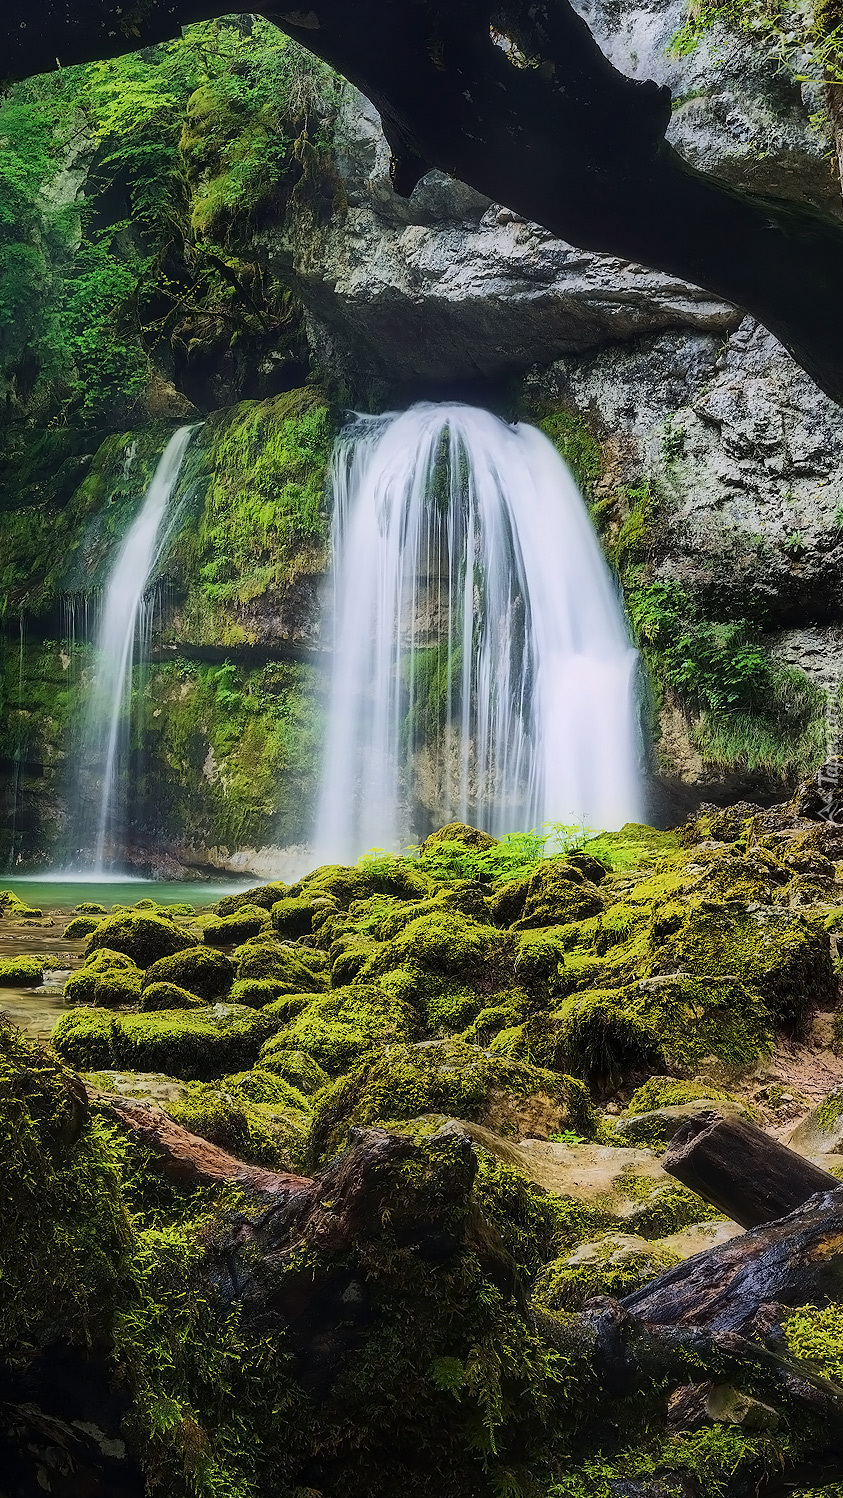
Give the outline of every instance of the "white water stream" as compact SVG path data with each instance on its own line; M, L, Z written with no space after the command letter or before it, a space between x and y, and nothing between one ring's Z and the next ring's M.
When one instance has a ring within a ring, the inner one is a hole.
M184 426L175 432L162 454L141 506L124 539L108 581L96 638L96 680L93 686L82 735L82 772L94 777L98 790L93 825L82 827L79 842L86 867L98 875L106 871L106 852L121 842L125 812L125 767L129 738L133 663L137 655L144 656L150 611L147 595L149 580L169 536L174 517L169 506L195 426Z
M417 835L423 822L467 821L497 835L553 822L610 829L641 816L636 692L637 662L617 589L575 482L550 441L530 425L509 425L477 407L424 403L401 414L356 417L337 442L333 463L335 648L316 847L324 858L354 860L370 847L398 848Z

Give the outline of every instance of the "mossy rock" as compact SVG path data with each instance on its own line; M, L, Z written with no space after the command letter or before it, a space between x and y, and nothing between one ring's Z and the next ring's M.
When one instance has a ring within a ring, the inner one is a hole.
M179 930L173 922L145 912L120 912L101 921L89 938L87 951L92 952L100 948L106 948L128 955L140 968L146 968L158 960L194 946L196 938Z
M686 972L702 978L738 975L742 982L760 991L774 1021L798 1029L814 1007L834 1004L838 988L832 965L827 933L821 918L777 908L751 910L717 901L702 901L686 910L677 930L658 945L652 964L651 972Z
M154 962L146 971L143 987L162 982L176 984L207 1001L223 998L228 994L234 979L234 964L224 953L209 949L205 946L195 945Z
M218 917L228 917L240 911L243 907L260 908L269 911L275 902L286 897L288 893L288 885L279 881L265 884L224 897L217 902L215 909Z
M70 1002L76 1005L91 1005L103 1008L124 1005L134 1005L139 1001L141 990L141 972L134 965L126 968L113 966L109 963L100 966L87 964L69 976L65 983L64 996Z
M233 955L236 966L237 980L254 979L276 979L281 984L275 997L285 992L326 992L330 982L325 955L289 944L266 939L249 942L237 949Z
M307 897L289 897L277 901L272 905L271 918L273 927L280 936L292 939L312 933L314 911L319 908Z
M83 969L90 972L97 972L109 969L119 969L125 971L140 972L138 966L131 957L124 953L115 951L109 948L99 948L87 953L83 960Z
M616 1120L614 1124L614 1135L618 1141L634 1146L650 1148L659 1154L665 1150L678 1130L688 1119L696 1116L704 1110L717 1112L728 1118L740 1118L751 1119L752 1111L739 1103L703 1097L693 1101L666 1106Z
M526 878L504 884L490 900L490 913L499 924L510 925L519 930L545 926L555 926L583 920L602 911L604 903L596 884L586 878L579 868L568 862L549 860L542 863Z
M730 976L711 981L676 973L609 990L590 990L562 1001L556 1010L561 1054L571 1072L599 1085L619 1081L632 1070L667 1064L678 1073L696 1074L702 1061L717 1060L726 1073L736 1074L750 1069L771 1049L772 1037L768 1012L758 991Z
M112 1070L159 1071L178 1078L206 1080L253 1064L275 1024L256 1011L240 1006L218 1004L197 1009L120 1016L99 1010L75 1009L60 1018L50 1038L54 1047L71 1065L82 1070Z
M43 909L29 906L10 890L0 890L0 916L6 915L14 922L24 922L43 918Z
M420 900L434 892L435 884L428 876L410 866L407 861L397 858L381 858L351 867L340 865L325 865L318 868L302 880L291 886L288 892L289 897L326 898L334 901L340 909L347 910L354 901L366 899L374 895L381 895L399 900Z
M328 1075L310 1055L303 1051L291 1049L282 1034L265 1043L261 1053L259 1070L276 1075L294 1087L306 1097L310 1098L330 1082Z
M415 992L412 977L406 974L391 974L385 982L355 985L317 996L277 1034L280 1041L290 1048L308 1052L331 1076L336 1076L382 1047L415 1038L421 1029L413 1001Z
M85 915L106 916L108 913L105 906L96 902L82 902L76 905L75 909L78 914Z
M700 1100L712 1100L726 1102L741 1102L735 1095L704 1082L696 1080L686 1080L664 1075L653 1075L634 1092L623 1112L623 1117L631 1117L662 1108L678 1106Z
M230 1002L246 1005L253 1008L263 1008L272 1003L285 994L285 985L283 980L271 978L248 978L235 981L230 992Z
M140 1010L145 1013L166 1010L179 1010L205 1008L207 1001L173 982L161 981L150 983L145 981L140 996Z
M576 1312L593 1296L608 1296L621 1299L679 1262L679 1255L669 1249L635 1235L614 1233L581 1245L565 1257L559 1258L542 1268L534 1287L533 1298L540 1307L555 1312Z
M4 1182L0 1244L0 1277L4 1286L0 1314L0 1356L5 1362L49 1343L61 1326L63 1345L108 1337L116 1298L122 1290L122 1271L130 1241L130 1230L117 1173L106 1142L87 1111L84 1091L51 1050L35 1044L13 1026L0 1022L0 1160Z
M341 1147L350 1126L412 1118L431 1113L483 1123L495 1132L519 1134L527 1119L552 1118L552 1127L592 1132L598 1119L584 1084L525 1063L494 1056L457 1040L393 1046L347 1074L318 1097L312 1135L312 1156L318 1162Z
M232 915L208 920L203 926L203 939L207 944L215 946L235 945L243 942L248 938L266 931L270 924L270 916L268 911L256 905L243 905Z
M43 958L22 955L8 958L0 958L0 987L34 987L43 983L44 969Z
M484 831L459 822L452 822L428 835L421 845L420 851L422 855L427 854L447 843L458 843L475 852L482 852L497 845L499 840Z
M438 901L426 902L425 913L412 918L400 933L379 945L361 969L358 981L365 982L393 969L410 968L473 987L484 993L508 987L513 983L515 943L510 934L481 923Z
M63 937L67 939L77 939L87 937L97 930L100 924L100 919L90 915L78 915L72 919L63 931Z
M187 1083L186 1096L170 1105L168 1111L185 1128L240 1159L278 1171L295 1172L300 1169L306 1147L310 1119L303 1096L270 1074L246 1072L217 1081L191 1081Z

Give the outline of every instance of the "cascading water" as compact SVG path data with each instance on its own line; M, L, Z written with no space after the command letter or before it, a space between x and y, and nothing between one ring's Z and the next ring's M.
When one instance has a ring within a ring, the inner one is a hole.
M468 821L497 835L553 822L611 829L640 815L636 686L638 662L615 585L576 484L549 439L529 425L508 425L489 413L469 406L424 403L398 415L356 417L339 438L333 459L335 627L334 660L316 847L324 858L354 859L370 847L398 848L420 831L420 822Z
M88 807L82 800L82 824L77 837L83 862L94 873L104 873L107 849L121 844L125 805L125 777L123 771L129 737L133 663L137 655L145 656L150 617L148 582L173 527L170 503L195 426L184 426L176 431L164 450L138 513L124 539L108 581L96 637L96 675L83 728L81 763L83 775L94 779L97 790Z

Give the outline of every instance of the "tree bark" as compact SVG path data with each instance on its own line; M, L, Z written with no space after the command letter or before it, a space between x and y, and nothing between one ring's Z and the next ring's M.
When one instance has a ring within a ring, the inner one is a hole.
M841 1186L836 1178L778 1141L751 1122L737 1117L725 1117L714 1111L703 1111L684 1121L673 1136L662 1162L664 1170L744 1227L753 1228L791 1213L817 1192L832 1192Z
M749 311L770 329L832 398L843 401L843 224L807 205L742 192L692 168L664 141L671 105L666 89L626 78L610 65L568 0L469 0L443 8L436 0L319 0L290 9L264 0L257 9L359 87L379 109L392 150L395 185L406 193L429 167L439 167L582 249L617 255L684 278ZM9 78L118 52L172 37L184 23L226 13L225 0L149 0L126 11L109 0L43 0L37 22L30 0L7 0L5 65Z

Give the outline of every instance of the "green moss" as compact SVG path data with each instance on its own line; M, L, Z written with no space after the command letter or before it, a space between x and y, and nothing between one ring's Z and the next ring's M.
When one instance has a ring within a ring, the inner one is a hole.
M88 915L80 915L72 919L63 931L63 936L68 939L74 939L86 937L96 931L100 923L99 919Z
M210 1001L225 997L228 993L234 978L234 966L226 955L203 946L193 946L157 960L147 969L143 983L144 989L151 984L164 983L177 984L204 999Z
M538 1096L557 1106L561 1123L584 1133L594 1132L596 1116L585 1087L578 1082L524 1062L491 1055L463 1042L453 1040L417 1045L394 1045L343 1077L317 1099L312 1138L313 1159L322 1159L342 1146L349 1126L416 1118L427 1113L478 1121L493 1115L493 1127L503 1125L507 1112L521 1100Z
M286 898L276 901L273 905L271 915L273 928L283 937L294 938L309 934L312 928L313 916L313 906L309 898Z
M133 966L125 968L113 966L110 962L101 965L87 964L69 976L65 984L64 997L74 1004L83 1004L109 1008L115 1005L137 1004L141 993L141 975L139 970Z
M125 912L110 916L100 922L88 941L88 952L104 948L124 953L141 967L147 967L158 960L194 946L195 939L179 930L172 921L144 913Z
M180 1010L204 1008L207 1001L173 982L157 981L151 983L145 982L140 997L140 1010L145 1013L166 1010Z
M293 1088L282 1089L269 1074L249 1072L241 1075L255 1080L243 1084L238 1076L225 1078L221 1083L192 1081L187 1083L186 1097L168 1106L172 1116L187 1129L240 1159L280 1171L297 1171L303 1158L309 1122L305 1101Z
M680 1080L665 1076L652 1076L634 1092L624 1111L624 1116L633 1116L661 1108L680 1105L700 1099L709 1099L721 1101L738 1101L733 1095L705 1082Z
M810 1364L815 1371L837 1383L843 1384L843 1305L833 1303L824 1307L805 1305L788 1315L783 1325L788 1348L793 1356Z
M630 1068L668 1063L675 1071L694 1074L703 1060L715 1056L728 1071L749 1070L771 1047L769 1015L758 991L731 978L722 977L718 982L678 975L612 990L596 990L573 996L559 1004L560 1049L573 1073L599 1083L619 1080Z
M723 978L735 974L762 994L773 1018L778 1022L798 1028L813 1008L833 1001L837 991L823 920L782 909L747 911L724 902L702 901L688 909L677 932L662 944L654 968L663 972L680 970L702 976Z
M259 907L245 905L229 916L210 919L203 924L203 936L206 943L218 946L238 944L268 929L270 922L269 912Z
M197 1010L181 1010L119 1016L97 1010L75 1009L60 1018L53 1032L52 1042L59 1054L75 1067L84 1070L113 1070L158 1071L176 1077L204 1080L253 1063L275 1024L256 1011L238 1006L219 1004Z
M337 1075L380 1047L412 1038L420 1029L412 1001L412 983L383 983L356 985L317 997L278 1033L278 1043L293 1049L307 1051L330 1075Z
M579 1311L591 1296L610 1296L621 1299L678 1262L680 1257L672 1251L647 1242L615 1234L606 1236L577 1250L573 1255L555 1260L542 1269L534 1289L534 1298L538 1304L552 1311Z
M222 898L216 905L216 913L222 917L231 916L245 905L252 907L257 906L269 911L276 901L285 897L288 891L288 886L280 881L257 886Z
M9 958L0 958L0 987L28 986L35 986L43 983L44 964L43 959L30 956L18 956Z
M600 444L588 427L582 415L578 412L559 406L542 405L531 405L529 417L550 439L571 469L578 485L589 496L602 469L602 460Z
M288 992L324 991L330 986L326 960L323 953L318 953L286 943L268 940L252 942L238 948L233 955L238 980L253 979L274 979L279 983L275 996Z
M0 1148L5 1186L0 1214L0 1274L4 1287L0 1317L0 1354L5 1362L61 1324L65 1340L82 1348L107 1331L114 1298L121 1281L131 1238L129 1223L106 1131L96 1119L86 1119L78 1088L52 1054L34 1045L11 1026L0 1024Z
M263 1072L268 1072L281 1078L293 1086L308 1098L330 1083L328 1075L309 1054L301 1050L291 1050L282 1037L278 1036L266 1043L261 1052L260 1066Z

